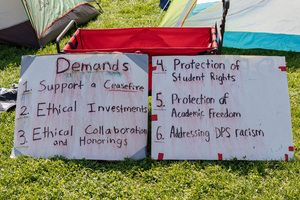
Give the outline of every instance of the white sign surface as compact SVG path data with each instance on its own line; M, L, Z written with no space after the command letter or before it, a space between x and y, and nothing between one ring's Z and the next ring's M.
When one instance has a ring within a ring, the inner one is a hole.
M240 56L165 56L163 57L153 57L152 114L152 158L160 160L167 159L190 159L223 160L236 158L240 160L288 160L293 158L293 146L291 120L287 79L284 57Z
M56 155L61 155L71 159L79 159L122 160L127 157L138 159L146 157L148 105L148 56L133 54L62 54L60 55L34 56L26 56L22 58L21 77L19 83L15 127L14 146L12 157L21 154L37 157L50 157Z

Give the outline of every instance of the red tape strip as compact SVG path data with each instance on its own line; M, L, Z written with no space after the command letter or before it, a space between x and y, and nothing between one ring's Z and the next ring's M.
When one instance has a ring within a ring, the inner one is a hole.
M156 68L158 67L154 66L152 67L152 71L154 71L158 69Z
M164 154L165 153L159 153L158 156L158 160L163 160Z
M218 154L218 160L223 160L223 158L222 154Z
M282 71L286 71L286 66L279 66L278 68Z
M287 163L288 159L289 161L288 154L285 154L285 160Z
M294 151L294 147L293 146L289 146L289 151Z
M156 115L152 115L151 117L151 121L157 121L158 120L158 116Z

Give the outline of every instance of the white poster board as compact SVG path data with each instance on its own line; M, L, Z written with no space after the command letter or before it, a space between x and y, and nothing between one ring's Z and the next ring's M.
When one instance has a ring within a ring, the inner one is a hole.
M12 157L21 154L37 157L51 157L59 154L70 159L122 160L126 158L140 159L146 157L148 106L148 56L140 54L63 54L59 55L29 56L23 56L18 92L17 105L15 124L14 145Z
M240 56L212 56L171 56L153 57L152 90L152 158L160 160L171 159L182 160L189 159L218 160L236 159L243 160L289 160L293 158L293 143L287 77L284 57Z

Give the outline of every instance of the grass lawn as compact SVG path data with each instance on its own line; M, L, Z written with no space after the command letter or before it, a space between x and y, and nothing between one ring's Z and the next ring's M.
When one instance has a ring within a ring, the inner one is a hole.
M300 59L300 53L260 50L243 50L224 48L222 54L282 56L286 57L294 142L295 156L294 160L289 162L279 161L239 161L235 160L227 161L154 161L148 157L139 161L127 160L120 162L112 162L81 160L68 160L61 157L55 157L47 159L34 159L27 156L21 156L16 159L11 159L10 156L13 145L15 112L4 113L0 114L0 199L201 199L250 199L254 198L261 199L299 199L300 189ZM159 22L158 17L161 13L158 0L119 0L113 1L101 0L101 6L105 12L93 20L81 27L90 29L150 26L157 26ZM56 54L56 44L52 43L40 50L36 50L0 45L0 88L10 88L12 84L18 83L22 55ZM71 32L62 41L63 45L69 40Z

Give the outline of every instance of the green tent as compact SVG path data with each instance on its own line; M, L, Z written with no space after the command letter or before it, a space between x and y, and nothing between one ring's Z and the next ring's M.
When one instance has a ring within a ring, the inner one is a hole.
M79 24L86 22L99 14L98 10L88 3L96 1L76 0L65 0L61 1L55 0L1 0L0 7L0 44L11 44L36 48L41 47L54 40L64 28L71 20L75 20Z

